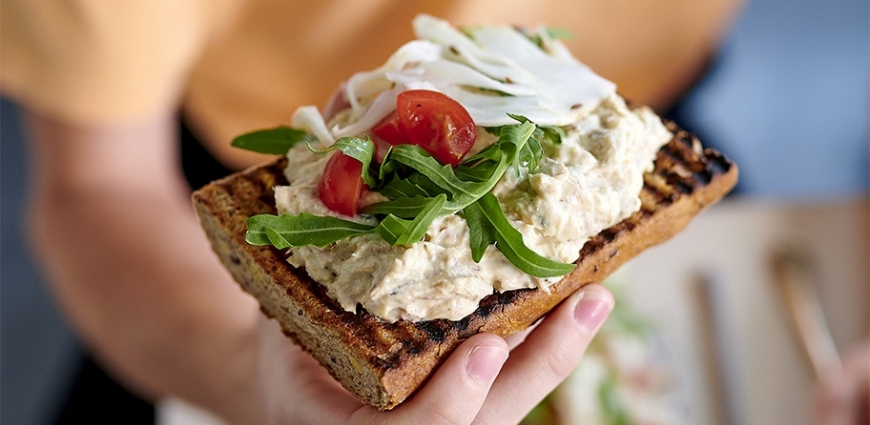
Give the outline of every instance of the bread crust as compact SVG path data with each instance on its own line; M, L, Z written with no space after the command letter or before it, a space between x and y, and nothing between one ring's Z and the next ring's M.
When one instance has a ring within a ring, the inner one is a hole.
M263 313L279 322L285 334L315 357L337 381L362 401L381 410L391 409L411 395L462 341L480 332L489 332L505 336L527 328L583 285L601 281L620 266L647 248L665 241L682 230L695 215L720 199L735 186L738 174L737 166L713 149L704 150L698 140L672 123L666 123L675 137L657 153L654 171L645 174L641 209L630 217L603 231L586 243L581 250L577 268L546 292L532 288L493 294L485 298L474 313L458 321L445 320L385 322L365 311L348 312L326 294L326 288L310 279L305 272L290 265L282 252L272 247L251 246L245 242L246 219L259 213L276 214L273 187L287 183L282 171L287 161L283 158L235 174L207 185L194 193L192 199L202 225L220 259L243 289L259 300Z

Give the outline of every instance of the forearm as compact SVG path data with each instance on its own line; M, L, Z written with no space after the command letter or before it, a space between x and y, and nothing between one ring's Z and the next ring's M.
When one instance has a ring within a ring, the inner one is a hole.
M164 116L135 126L97 131L72 127L38 117L29 117L34 153L29 231L35 249L44 264L55 295L80 335L101 359L128 384L147 396L156 397L172 394L205 406L231 419L247 422L259 409L254 378L256 304L235 285L211 252L196 220L167 138L173 138L173 120ZM75 156L101 157L82 150L108 150L102 161L81 160ZM139 149L119 148L131 142ZM60 152L43 152L54 148Z

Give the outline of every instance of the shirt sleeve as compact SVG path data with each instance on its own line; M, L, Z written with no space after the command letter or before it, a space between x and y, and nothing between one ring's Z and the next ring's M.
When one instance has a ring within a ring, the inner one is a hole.
M104 0L4 0L0 14L0 88L3 94L32 109L73 122L92 124L109 124L133 121L177 106L187 74L210 37L229 20L241 0L134 0L126 1Z

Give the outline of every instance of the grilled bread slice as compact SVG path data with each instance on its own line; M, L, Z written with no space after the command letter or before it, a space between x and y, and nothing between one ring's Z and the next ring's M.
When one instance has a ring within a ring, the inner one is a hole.
M550 292L528 289L493 294L484 299L474 313L459 321L437 320L419 322L401 321L388 324L360 308L355 312L348 312L327 295L325 287L311 280L303 269L294 268L285 261L285 254L274 248L248 245L245 241L246 218L261 213L275 213L273 186L287 184L282 171L286 162L283 158L233 175L205 186L192 195L195 208L216 253L244 290L259 300L263 312L280 323L284 333L310 353L346 388L362 401L382 410L393 408L412 394L459 343L477 333L488 332L506 336L529 327L582 285L601 281L621 265L648 247L663 242L682 230L696 214L722 197L736 185L738 171L734 164L714 150L704 150L698 139L668 123L674 138L658 152L654 170L645 175L641 209L630 217L598 234L583 246L575 270L553 286Z

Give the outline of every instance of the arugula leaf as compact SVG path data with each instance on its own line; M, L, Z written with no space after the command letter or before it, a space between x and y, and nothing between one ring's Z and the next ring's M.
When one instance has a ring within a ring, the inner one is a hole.
M366 225L329 216L323 217L305 213L294 216L257 215L248 219L247 242L255 245L272 245L279 249L308 245L323 247L341 239L374 232L391 245L403 245L421 241L435 217L463 211L469 225L472 259L479 262L488 246L493 244L520 270L537 277L551 277L563 275L574 269L575 265L558 262L540 256L525 245L519 232L511 226L491 191L510 166L536 168L543 153L539 139L546 136L539 126L520 116L513 116L520 123L497 128L499 140L454 168L440 163L421 147L414 145L398 145L390 148L376 173L371 170L375 147L370 140L354 137L341 138L322 152L309 147L313 152L320 153L339 150L363 163L362 177L369 187L379 189L389 200L367 206L362 212L383 217L377 226ZM293 144L307 139L301 138Z
M507 159L509 162L515 159L516 154L532 135L535 128L534 124L529 122L518 125L513 125L497 127L499 139L476 154L464 160L459 166L477 167L480 164L489 161L499 162L505 154L509 157Z
M439 216L442 208L446 200L446 194L439 194L428 203L411 222L408 223L404 231L394 241L386 240L392 245L404 245L416 242L422 240L429 227L435 218Z
M502 129L503 136L495 143L473 158L466 161L458 168L464 175L474 177L468 180L461 179L456 174L456 170L448 165L442 165L423 149L414 145L399 145L385 158L383 167L391 167L395 176L382 190L391 200L369 205L364 211L370 214L387 214L392 213L400 217L411 218L420 212L425 204L425 200L416 197L434 196L440 193L446 193L451 195L438 214L448 214L462 210L488 192L496 185L516 155L527 143L535 127L530 123L514 126L507 126ZM404 180L397 172L403 167L414 171Z
M395 177L385 184L379 189L381 194L391 199L403 197L411 198L417 196L426 197L430 197L430 192L422 187L404 178Z
M248 229L245 240L251 245L271 245L278 249L311 245L323 247L342 239L375 232L391 245L405 245L421 240L434 219L438 216L446 200L446 195L440 194L434 198L425 199L426 203L413 220L406 220L390 214L376 226L362 224L330 216L317 216L306 213L278 216L267 214L261 214L248 218L246 222Z
M407 177L407 181L424 191L429 196L433 197L438 194L443 193L449 197L452 197L452 194L449 190L439 186L428 177L422 173L414 172Z
M531 130L528 136L524 136L524 143L518 144L512 154L513 155L512 162L516 175L519 176L521 172L521 167L532 164L536 167L541 157L543 151L538 140L533 137L538 128L528 120L521 125L528 126ZM510 132L517 128L516 126L503 127L501 133ZM532 168L530 171L534 171Z
M423 239L426 232L432 223L440 214L447 198L445 194L439 194L431 201L429 205L421 211L411 224L406 243L410 243L419 241Z
M279 249L309 245L323 247L341 239L371 232L375 227L328 216L316 216L305 212L295 216L285 215L277 216L269 214L263 214L252 216L246 220L247 228L246 241L253 245L272 245Z
M454 190L461 190L459 186L464 182L451 178L451 176L455 177L452 167L439 162L422 148L416 145L400 145L395 146L389 159L392 162L396 162L405 166L421 174L438 187L453 193ZM386 160L385 158L385 164L389 165Z
M544 126L536 124L536 129L533 137L539 140L546 139L555 144L561 144L563 140L568 136L562 127L556 126ZM508 113L507 115L521 123L534 123L526 117L521 115Z
M460 165L454 168L454 172L457 177L465 181L482 182L488 180L492 175L497 164L496 162L488 161L479 163L472 167L464 165Z
M530 249L524 244L521 233L514 228L506 218L497 198L492 193L488 193L475 203L469 206L466 210L471 210L472 215L479 214L476 220L488 221L495 233L496 247L517 267L528 274L538 277L552 277L561 276L573 270L576 266L575 264L558 262L539 255ZM479 247L471 249L480 249Z
M361 176L364 183L370 188L374 189L378 187L379 183L370 171L371 164L376 150L375 144L371 140L354 137L344 137L337 140L329 147L323 150L317 150L313 148L309 142L308 146L311 151L318 154L324 154L331 151L338 150L344 154L357 160L362 163Z
M518 174L519 172L519 167L527 167L530 174L535 172L543 156L543 149L541 145L542 140L546 139L555 144L561 144L566 136L565 130L560 127L554 126L543 126L535 124L536 127L529 142L524 145L514 165ZM515 114L507 114L512 118L522 123L534 123L524 116Z
M523 147L519 154L519 158L514 167L522 166L528 168L529 173L534 173L537 169L543 156L543 149L538 138L533 136ZM519 173L518 168L517 171Z
M238 136L231 143L232 146L256 152L270 154L286 154L288 150L300 142L307 143L317 142L319 140L315 136L302 130L281 126L275 128L255 131Z
M495 136L499 136L501 128L500 126L495 126L497 127L484 127L484 130L488 133Z
M452 195L440 213L447 214L461 210L478 199L493 188L503 174L509 163L509 157L503 157L489 178L483 182L463 181L456 176L452 167L440 163L417 146L407 145L401 145L395 147L391 154L390 159L416 171L419 175L417 180L430 182L442 191ZM387 212L390 208L406 206L404 198L397 198L392 200L375 204L370 207ZM434 190L423 187L426 191L432 193Z
M409 231L410 225L410 220L405 220L394 215L390 214L385 217L374 230L383 240L392 245L397 245L399 240Z
M543 134L543 138L550 140L553 144L561 144L563 140L568 136L565 131L562 127L554 126L538 126L538 130ZM541 140L541 137L535 137L540 140Z
M496 243L497 240L495 228L482 211L479 205L476 202L463 210L469 229L469 239L472 258L474 262L479 263L488 246Z
M412 219L416 217L420 214L427 208L434 198L426 196L416 195L412 197L398 197L392 200L373 204L363 208L362 212L373 215L387 215L391 214L400 218L408 219ZM446 195L440 194L437 196L443 196L446 201Z

